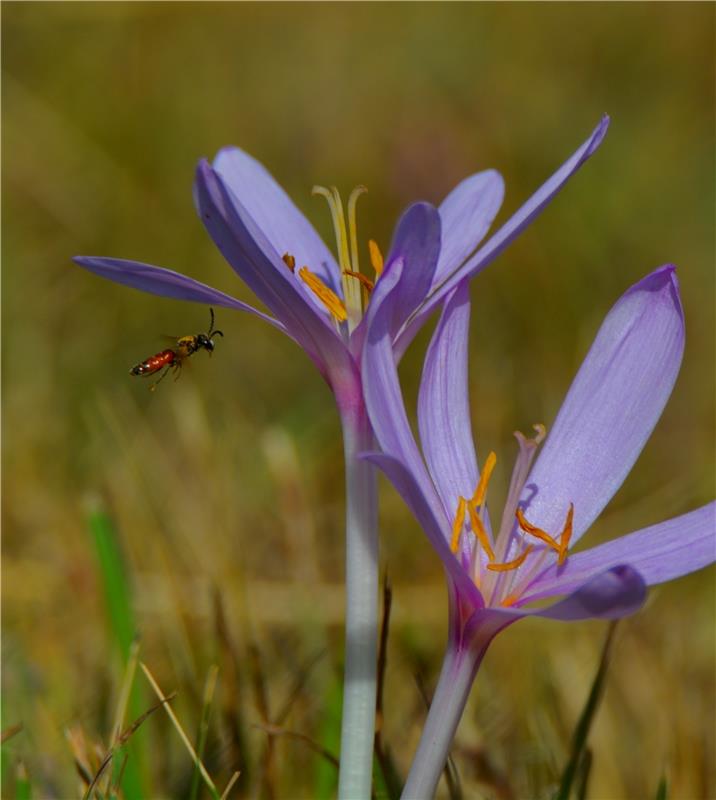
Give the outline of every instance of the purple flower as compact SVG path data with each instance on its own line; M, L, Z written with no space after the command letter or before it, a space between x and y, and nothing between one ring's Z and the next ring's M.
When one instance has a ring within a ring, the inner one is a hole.
M262 165L237 148L225 148L211 164L203 160L197 168L194 193L198 213L219 250L270 313L265 314L224 293L176 272L134 261L103 257L75 257L75 261L86 269L123 284L158 295L247 311L261 317L296 341L309 355L340 400L355 400L366 326L360 322L376 277L361 274L358 262L354 204L362 188L350 195L346 215L336 190L316 189L329 200L338 242L337 261L310 224ZM402 353L426 318L461 279L476 274L501 252L533 219L600 144L609 125L606 115L584 144L564 164L480 249L475 249L488 230L500 206L504 192L501 176L492 170L477 173L460 183L437 209L428 203L418 203L407 209L397 226L385 266L401 259L404 267L396 298L391 335L397 352ZM380 272L382 257L371 243L372 264Z
M268 310L269 315L210 287L178 273L138 262L102 257L77 257L76 263L104 277L158 295L247 311L259 316L300 344L334 392L342 421L346 470L346 647L339 787L339 798L357 800L370 797L375 705L377 594L377 522L375 477L371 464L356 455L375 446L364 403L361 374L363 346L370 335L370 309L388 271L392 276L392 310L387 338L398 359L424 321L458 282L479 272L521 232L599 146L609 125L606 116L587 140L509 220L478 250L477 245L487 232L503 199L502 178L492 170L475 174L458 185L438 208L424 202L409 207L398 223L385 264L376 243L369 242L373 275L360 271L355 203L364 189L360 186L350 196L345 210L336 189L315 188L328 202L336 234L338 259L334 258L317 233L263 166L237 148L222 149L212 165L203 160L197 168L194 192L196 208L213 241L236 272Z
M417 409L422 455L411 430L400 388L389 334L400 265L386 274L369 313L374 318L363 360L364 389L369 416L382 453L367 456L386 473L414 513L443 562L463 606L464 630L489 620L498 628L523 616L534 615L566 620L593 617L619 617L637 610L644 600L646 586L683 575L711 563L716 557L714 502L684 515L573 555L568 551L578 542L625 479L661 414L676 379L684 348L684 322L674 266L661 267L630 288L609 312L568 393L534 466L530 467L546 429L538 424L534 440L517 433L519 450L500 527L493 529L487 511L486 488L496 457L490 453L480 480L472 439L467 390L467 333L470 307L466 281L459 285L447 300L425 360ZM533 601L565 595L565 600L536 610L525 607Z
M382 452L364 455L383 470L407 503L443 562L448 578L450 609L448 650L433 704L404 794L409 798L431 797L480 660L494 635L523 616L538 616L561 620L620 617L636 611L644 602L647 587L710 565L716 558L715 503L586 550L570 552L624 481L659 418L675 382L684 349L684 321L674 266L661 267L630 288L609 312L568 393L535 464L531 466L546 430L538 424L533 440L517 433L519 450L500 523L493 526L487 507L488 483L496 458L490 453L480 476L472 438L467 388L467 339L470 308L467 281L457 286L448 298L425 359L418 401L419 448L411 429L399 384L390 333L395 304L393 287L401 281L398 263L383 278L370 307L370 331L363 357L363 383L369 417Z

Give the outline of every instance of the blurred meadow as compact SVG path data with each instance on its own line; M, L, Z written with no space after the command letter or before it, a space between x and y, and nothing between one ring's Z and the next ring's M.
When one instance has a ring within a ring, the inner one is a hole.
M335 792L342 651L343 495L341 439L332 399L312 365L292 343L256 319L219 308L216 322L225 334L211 360L200 352L175 384L168 379L153 393L127 369L163 346L161 336L206 330L208 309L143 294L99 279L70 263L76 253L134 258L178 270L250 302L252 298L214 247L193 210L191 188L196 161L231 142L262 160L333 247L326 204L309 193L315 183L369 187L358 208L360 239L375 238L386 251L397 215L414 199L438 202L465 175L494 166L507 181L501 222L585 139L604 111L613 118L606 142L539 219L474 283L470 365L474 433L483 454L493 448L499 457L491 498L503 498L515 449L511 431L551 421L605 313L628 286L667 260L677 264L687 323L686 355L671 401L634 470L590 534L589 544L686 512L712 499L714 487L714 4L390 4L58 3L2 4L3 390L2 709L2 798L80 797L111 741L117 711L126 705L125 728L158 700L140 667L126 691L136 652L166 694L220 792L236 769L242 773L228 797L330 798ZM618 626L604 698L589 738L592 764L587 797L610 800L654 797L664 777L670 798L715 798L714 573L711 569L653 590L642 612ZM568 757L571 737L597 666L606 626L529 620L502 633L487 654L452 752L465 798L549 798ZM439 561L390 486L381 483L382 563L393 590L381 734L399 774L405 774L426 712L419 685L430 693L442 659L447 611ZM128 798L210 797L166 712L158 707L114 760ZM401 372L414 397L428 330L411 347Z

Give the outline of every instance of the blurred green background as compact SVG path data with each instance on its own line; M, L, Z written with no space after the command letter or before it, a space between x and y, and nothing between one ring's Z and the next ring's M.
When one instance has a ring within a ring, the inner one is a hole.
M154 394L127 369L162 346L161 335L204 331L207 310L112 285L71 265L72 254L126 256L173 268L249 301L251 297L210 242L192 208L191 187L196 160L232 142L262 160L333 246L326 204L309 193L315 183L370 187L359 207L359 235L387 247L397 214L415 198L436 202L469 173L494 166L507 181L502 221L580 144L606 110L613 122L602 148L531 228L473 284L471 395L476 439L500 458L491 497L503 497L514 452L511 431L551 420L604 314L628 286L667 260L677 264L687 322L687 350L671 401L635 469L593 530L591 542L637 529L710 501L714 486L714 6L710 4L383 4L5 3L2 8L3 112L3 727L24 726L3 746L3 797L22 796L26 772L34 798L79 796L81 784L74 758L93 769L110 739L131 631L141 631L140 655L166 692L179 691L172 705L192 740L199 726L205 677L214 663L220 672L204 758L221 791L235 768L243 771L231 797L331 797L335 770L302 739L266 736L266 723L302 734L337 753L343 555L341 442L333 401L309 361L286 339L253 318L219 310L217 322L226 334L212 360L198 355L176 384L166 380ZM674 798L714 798L714 579L710 570L653 590L646 608L619 629L606 695L592 734L591 798L652 798L663 774ZM499 636L487 656L457 738L455 756L466 797L548 798L567 756L570 736L596 667L605 625L528 621ZM407 769L425 711L414 676L433 686L442 654L446 609L439 562L390 487L382 484L382 561L394 586L383 733L400 771ZM189 797L193 764L163 711L156 712L131 744L126 776L143 797ZM411 347L403 372L409 394L416 386L428 331ZM156 701L142 673L137 673L127 721Z

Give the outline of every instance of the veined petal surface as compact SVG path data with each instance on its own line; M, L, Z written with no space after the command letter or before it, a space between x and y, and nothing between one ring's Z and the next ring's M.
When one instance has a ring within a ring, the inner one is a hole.
M366 340L362 355L362 377L365 403L376 439L383 453L399 461L409 470L441 528L447 530L449 524L442 504L423 461L409 422L399 381L391 334L395 297L403 272L403 261L399 259L387 265L373 292L366 319Z
M437 286L466 260L475 250L488 231L501 205L504 195L504 182L500 174L494 170L487 170L468 177L458 184L447 196L439 206L439 212L442 225L442 245L432 287Z
M570 556L562 567L552 565L533 581L524 594L522 599L529 601L572 591L595 574L617 565L627 563L639 572L648 586L676 578L716 562L716 503L712 502L688 513L648 527Z
M213 306L224 307L244 311L255 315L287 334L285 326L278 320L222 292L174 271L131 260L103 257L77 256L72 259L82 267L100 276L141 291L169 298L197 302Z
M421 444L428 467L443 502L447 515L454 513L460 496L469 498L475 490L478 478L478 468L473 444L468 396L468 340L470 313L469 285L465 280L446 301L441 318L431 341L425 360L418 400L418 420Z
M213 163L213 168L252 218L280 257L287 252L294 256L298 267L305 265L335 292L341 294L340 271L333 255L310 223L264 166L239 148L227 147L219 151Z
M655 271L629 289L609 312L569 391L529 477L522 496L522 504L529 522L547 531L560 531L570 504L574 505L573 545L588 528L620 486L636 460L660 416L676 379L684 350L684 321L674 266L668 265Z
M592 618L615 619L630 615L639 609L644 603L647 593L646 585L640 573L629 565L617 565L597 574L593 574L587 581L573 591L570 595L547 608L531 612L531 615L557 620L568 621Z
M468 601L476 611L485 605L481 594L467 573L450 550L439 520L434 514L421 488L416 481L413 473L398 459L382 453L367 453L362 456L382 470L401 496L443 562L446 570L458 589L461 597Z
M495 630L521 618L533 616L563 621L576 621L586 619L617 619L634 613L643 605L647 594L646 585L641 575L629 565L619 565L593 575L566 597L545 608L537 609L524 609L513 607L488 607L476 613L469 623L465 635L467 639L482 627Z
M197 170L195 191L198 209L205 226L217 246L232 267L261 300L282 322L311 358L324 376L335 387L338 381L350 380L356 368L351 356L326 314L321 313L298 286L295 277L282 262L279 255L238 200L206 162L201 162Z
M421 202L412 205L406 210L397 224L386 264L389 265L398 258L403 262L402 273L391 299L392 313L391 330L393 337L408 317L426 297L432 284L440 253L441 241L441 221L439 211L429 203Z

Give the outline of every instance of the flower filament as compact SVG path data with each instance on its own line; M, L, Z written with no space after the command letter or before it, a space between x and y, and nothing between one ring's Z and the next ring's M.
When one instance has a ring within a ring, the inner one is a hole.
M521 448L513 472L499 532L494 543L485 522L487 488L497 460L494 452L489 453L472 497L468 500L460 495L452 527L451 550L457 555L467 516L474 539L471 562L474 582L481 588L490 605L510 606L518 602L525 587L550 552L555 552L559 567L566 561L573 530L574 505L570 504L560 535L554 536L529 522L523 510L518 504L537 448L546 436L544 425L535 425L536 436L530 439L518 432L514 432ZM540 541L542 545L525 574L517 572L537 547ZM537 539L538 543L528 543L527 537Z
M377 244L372 240L368 241L370 260L375 272L375 281L360 272L356 218L356 205L359 196L368 190L363 186L358 186L349 194L346 216L338 190L334 187L315 186L312 194L324 196L328 203L337 243L337 251L343 294L343 298L307 266L302 266L297 274L331 314L337 326L347 321L349 335L356 328L362 317L375 284L383 269L383 257ZM291 273L295 273L296 261L293 255L285 253L282 258Z

